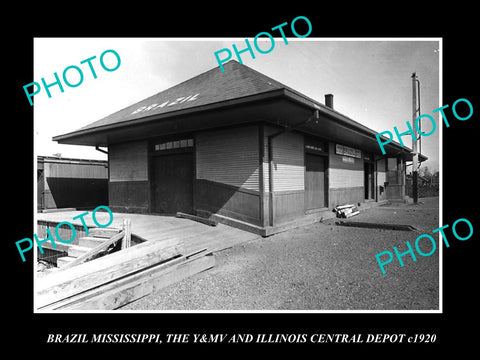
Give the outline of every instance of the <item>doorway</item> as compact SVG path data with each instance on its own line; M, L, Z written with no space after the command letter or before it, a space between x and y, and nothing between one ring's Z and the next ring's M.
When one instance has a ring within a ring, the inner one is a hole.
M305 206L306 210L310 210L323 208L327 206L326 185L326 161L324 156L307 153L305 155Z
M374 199L374 168L373 163L369 162L364 162L364 182L365 198L366 200L373 199Z
M154 156L152 158L152 203L152 211L157 213L170 214L175 214L176 212L193 213L193 152L184 152L182 153L169 154Z

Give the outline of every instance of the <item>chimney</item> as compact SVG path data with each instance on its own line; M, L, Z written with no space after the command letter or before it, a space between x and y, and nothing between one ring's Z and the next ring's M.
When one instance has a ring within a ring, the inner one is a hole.
M333 94L326 94L325 97L325 106L326 106L332 109L334 108L333 99Z

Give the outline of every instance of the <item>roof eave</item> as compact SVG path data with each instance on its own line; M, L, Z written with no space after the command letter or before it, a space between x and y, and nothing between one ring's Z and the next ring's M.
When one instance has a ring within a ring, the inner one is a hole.
M138 119L134 119L111 124L84 129L77 130L69 133L58 135L53 137L52 140L60 143L77 138L90 135L101 132L117 129L124 127L135 126L172 117L189 115L189 114L226 108L233 106L275 98L284 94L284 89L276 89L273 90L257 94L229 100L199 106L146 117Z
M319 110L322 114L331 118L340 124L363 135L374 139L377 134L375 131L332 109L290 88L282 88L268 91L253 95L232 99L185 109L139 118L91 128L77 130L73 132L56 136L52 138L55 142L73 144L76 138L80 144L80 139L103 132L136 126L178 116L183 116L201 112L222 109L226 109L230 107L271 99L278 97L284 97L293 102L312 110ZM395 155L401 154L405 157L411 157L411 149L393 141L385 146L389 153ZM429 159L420 153L420 162Z
M308 107L314 110L319 110L325 115L335 119L343 125L364 134L375 138L378 133L371 129L342 114L339 112L304 95L290 89L285 89L285 95L292 100ZM402 146L399 142L392 141L385 146L401 152L411 153L412 149L406 146ZM425 160L428 158L420 154ZM383 135L381 138L386 139Z

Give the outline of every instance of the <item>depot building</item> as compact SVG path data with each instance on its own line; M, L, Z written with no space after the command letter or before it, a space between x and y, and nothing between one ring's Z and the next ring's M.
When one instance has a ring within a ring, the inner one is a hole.
M264 235L268 235L289 227L331 216L334 206L353 203L368 206L390 200L404 201L405 197L405 163L412 160L411 150L393 142L385 146L386 155L382 155L374 131L334 110L332 94L325 95L325 104L320 103L244 65L232 60L225 64L223 73L219 67L212 69L73 132L57 136L52 139L62 144L88 145L108 148L108 205L111 211L160 214L186 213L209 218ZM420 162L427 158L420 155Z

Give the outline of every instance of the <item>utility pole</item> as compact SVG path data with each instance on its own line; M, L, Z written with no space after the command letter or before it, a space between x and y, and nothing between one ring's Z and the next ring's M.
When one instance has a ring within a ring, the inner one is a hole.
M414 131L414 139L412 139L412 153L413 157L412 174L413 200L414 204L418 204L418 159L417 142L418 136L416 127L415 123L417 116L417 111L419 110L419 106L417 106L417 79L415 71L412 75L412 127Z

